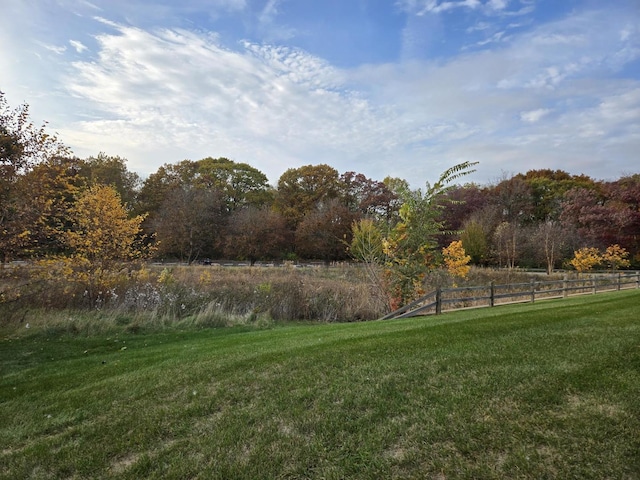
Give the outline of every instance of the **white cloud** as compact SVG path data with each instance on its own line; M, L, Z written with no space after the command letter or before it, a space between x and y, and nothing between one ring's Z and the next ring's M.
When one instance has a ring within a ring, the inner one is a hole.
M475 9L481 6L483 4L478 0L467 0L449 1L439 2L430 0L426 2L426 3L418 14L418 15L422 15L426 13L433 13L435 14L452 10L458 8L462 8Z
M511 170L557 166L558 159L597 155L596 138L615 137L616 152L631 159L627 142L639 148L629 129L640 126L634 94L614 79L585 84L582 76L607 68L605 59L618 48L611 38L618 38L618 32L602 21L595 39L585 40L577 24L586 24L583 18L571 18L510 39L503 49L464 54L444 63L414 62L363 67L353 70L341 70L300 50L245 42L237 52L221 47L215 35L167 29L152 32L118 25L116 34L98 35L99 58L75 63L68 87L77 96L95 103L103 112L101 121L80 120L69 134L77 143L104 145L103 149L121 154L123 149L145 159L157 155L165 162L208 156L225 156L256 165L273 181L291 165L326 162L341 170L360 170L371 176L397 175L406 178L430 178L450 164L465 160L481 160L483 169L494 172L504 169L504 161ZM146 166L132 159L137 169L147 173L156 169L159 160ZM518 168L518 162L526 159L528 163Z
M282 0L268 0L259 17L259 21L262 23L272 23L278 15L278 7Z
M56 55L60 55L64 54L68 47L64 46L60 46L49 44L48 44L41 42L37 42L40 46L47 50L56 54Z
M500 15L505 13L509 4L509 0L486 0L484 3L480 0L401 0L396 3L405 11L419 15L429 14L438 14L446 12L451 12L458 9L463 9L480 11L487 15ZM526 5L524 12L510 12L510 14L519 14L531 12L531 7Z
M271 42L280 42L288 40L295 37L297 33L296 29L280 24L277 20L279 13L279 8L283 1L284 0L268 0L265 6L260 13L258 17L259 29L264 39Z
M243 50L235 52L219 47L215 37L179 30L162 30L152 33L122 25L117 35L98 35L100 51L97 61L74 62L75 71L68 79L68 87L74 95L95 103L112 120L80 121L75 125L78 142L85 135L89 143L116 141L127 148L160 150L180 146L191 151L190 155L221 155L242 157L243 161L254 161L247 156L257 154L262 167L272 160L273 151L256 152L254 145L279 145L289 156L278 155L284 161L314 161L309 152L321 150L327 161L339 152L353 154L380 148L385 144L386 123L381 121L367 100L346 88L344 74L321 60L298 50L246 43Z
M640 58L629 53L639 40L620 41L617 20L594 12L585 12L531 30L527 33L510 36L500 49L469 53L445 62L406 65L399 69L391 66L362 68L362 78L373 79L374 103L395 104L401 112L400 118L413 115L426 125L445 124L451 127L435 136L432 143L426 138L420 147L424 158L433 158L450 163L462 160L481 160L480 171L500 171L506 164L508 170L521 171L531 168L566 168L575 173L585 172L599 178L609 178L624 171L637 170L637 154L633 151L640 151L640 111L637 95L640 81L615 78L616 65L612 60L624 52L628 58ZM614 172L610 164L614 153L616 165L627 165Z
M75 40L70 40L69 42L71 46L75 49L77 53L82 53L88 49L88 47L87 47L79 41Z
M506 9L508 5L509 1L507 0L489 0L488 4L487 2L488 7L496 11L500 11Z
M476 45L480 46L484 46L493 43L498 43L504 41L506 32L502 31L501 31L494 34L490 37L485 40L476 43Z
M103 12L97 30L66 32L35 45L59 48L58 54L43 55L39 61L25 61L34 55L0 54L4 88L18 92L17 101L30 100L34 109L49 108L45 117L77 155L88 156L103 151L129 158L129 167L143 174L154 172L162 163L222 155L255 165L274 182L287 167L325 162L342 171L355 170L377 179L390 175L409 179L415 187L434 179L446 168L463 160L481 160L476 179L490 181L500 170L521 171L531 168L561 168L602 178L637 170L637 153L640 149L640 81L633 77L621 78L621 69L640 58L640 23L619 9L608 13L580 11L564 19L515 32L497 22L478 24L466 33L485 31L497 48L465 51L457 56L429 61L407 54L402 61L340 69L322 59L295 48L251 41L225 45L216 33L203 30L135 27L115 22L108 12ZM428 6L473 11L484 16L491 5L497 18L518 3L476 2L408 0L403 4L413 12L407 22L415 22L407 34L428 26L436 32L444 16L414 14ZM277 29L282 2L265 2L262 10L265 29ZM15 33L0 31L2 45L19 46ZM218 7L243 8L244 1L220 2ZM419 49L437 38L417 39ZM91 36L91 44L77 41ZM25 52L16 47L4 51Z
M542 109L530 110L532 111L521 112L520 117L522 121L529 123L535 123L537 122L547 115L553 111L550 109L540 108Z

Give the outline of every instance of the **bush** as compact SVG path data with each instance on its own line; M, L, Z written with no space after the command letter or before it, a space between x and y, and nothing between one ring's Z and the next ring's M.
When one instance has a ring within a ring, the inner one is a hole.
M109 277L119 279L92 299L84 295L80 284L62 281L50 272L43 274L41 266L25 266L7 269L0 274L0 306L3 324L32 321L37 312L77 312L66 317L76 319L81 312L84 319L92 311L93 317L103 323L104 328L118 327L131 331L162 328L169 325L190 325L200 327L216 327L236 325L267 325L273 322L303 321L346 322L376 319L387 313L386 300L368 278L364 269L357 265L342 265L329 268L319 267L298 268L290 264L280 267L163 266L149 265L134 269L133 264ZM462 285L487 285L492 281L501 284L528 282L533 275L525 272L472 268ZM427 292L453 286L453 279L445 270L434 270L426 277L423 289ZM74 321L70 331L85 331L86 327ZM64 316L48 315L59 323Z
M140 268L120 268L114 273L106 272L104 278L114 279L106 288L97 289L89 296L82 282L64 281L68 277L58 271L66 265L55 263L42 263L12 269L0 278L0 306L3 312L13 311L11 316L4 316L5 323L20 318L23 322L27 311L93 312L100 321L133 330L139 330L148 326L156 328L171 324L203 326L224 326L242 324L267 324L273 321L295 321L302 320L328 322L358 321L379 318L386 312L384 302L377 300L364 272L358 266L318 267L296 268L293 264L277 267L166 266L151 265ZM77 330L83 330L73 322L69 322Z

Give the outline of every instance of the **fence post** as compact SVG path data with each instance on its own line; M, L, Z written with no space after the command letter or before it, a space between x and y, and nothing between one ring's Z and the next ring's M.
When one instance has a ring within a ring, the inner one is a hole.
M568 275L566 274L563 276L562 293L563 298L567 298L568 294Z
M640 272L637 271L636 274L636 289L640 288Z
M495 281L491 281L490 286L490 307L494 307L495 303ZM638 276L639 282L640 285L640 273Z
M442 313L442 290L439 286L436 291L436 315L438 315Z
M594 294L594 296L597 292L597 279L595 275L592 275L592 294Z
M536 281L532 279L531 282L531 303L534 303L535 301L535 295Z
M617 290L620 291L621 289L621 273L618 273L617 278Z

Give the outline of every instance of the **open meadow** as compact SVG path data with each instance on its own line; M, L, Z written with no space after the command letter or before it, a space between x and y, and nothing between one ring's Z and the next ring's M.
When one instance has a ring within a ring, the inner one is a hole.
M11 323L0 330L0 479L162 478L167 479L385 478L580 479L640 479L640 290L627 291L401 320L348 323L247 325L225 328L170 328L155 332L116 332L80 335Z

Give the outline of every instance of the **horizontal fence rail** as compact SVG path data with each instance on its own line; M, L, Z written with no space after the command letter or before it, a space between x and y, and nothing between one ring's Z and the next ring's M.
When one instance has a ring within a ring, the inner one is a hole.
M595 294L610 291L640 288L640 272L631 273L603 274L575 279L564 278L559 280L533 281L524 283L497 285L493 282L489 285L454 288L439 288L385 316L381 319L402 318L435 314L440 314L444 312L465 309L489 307L517 303L532 303L538 300L565 298L576 295Z

